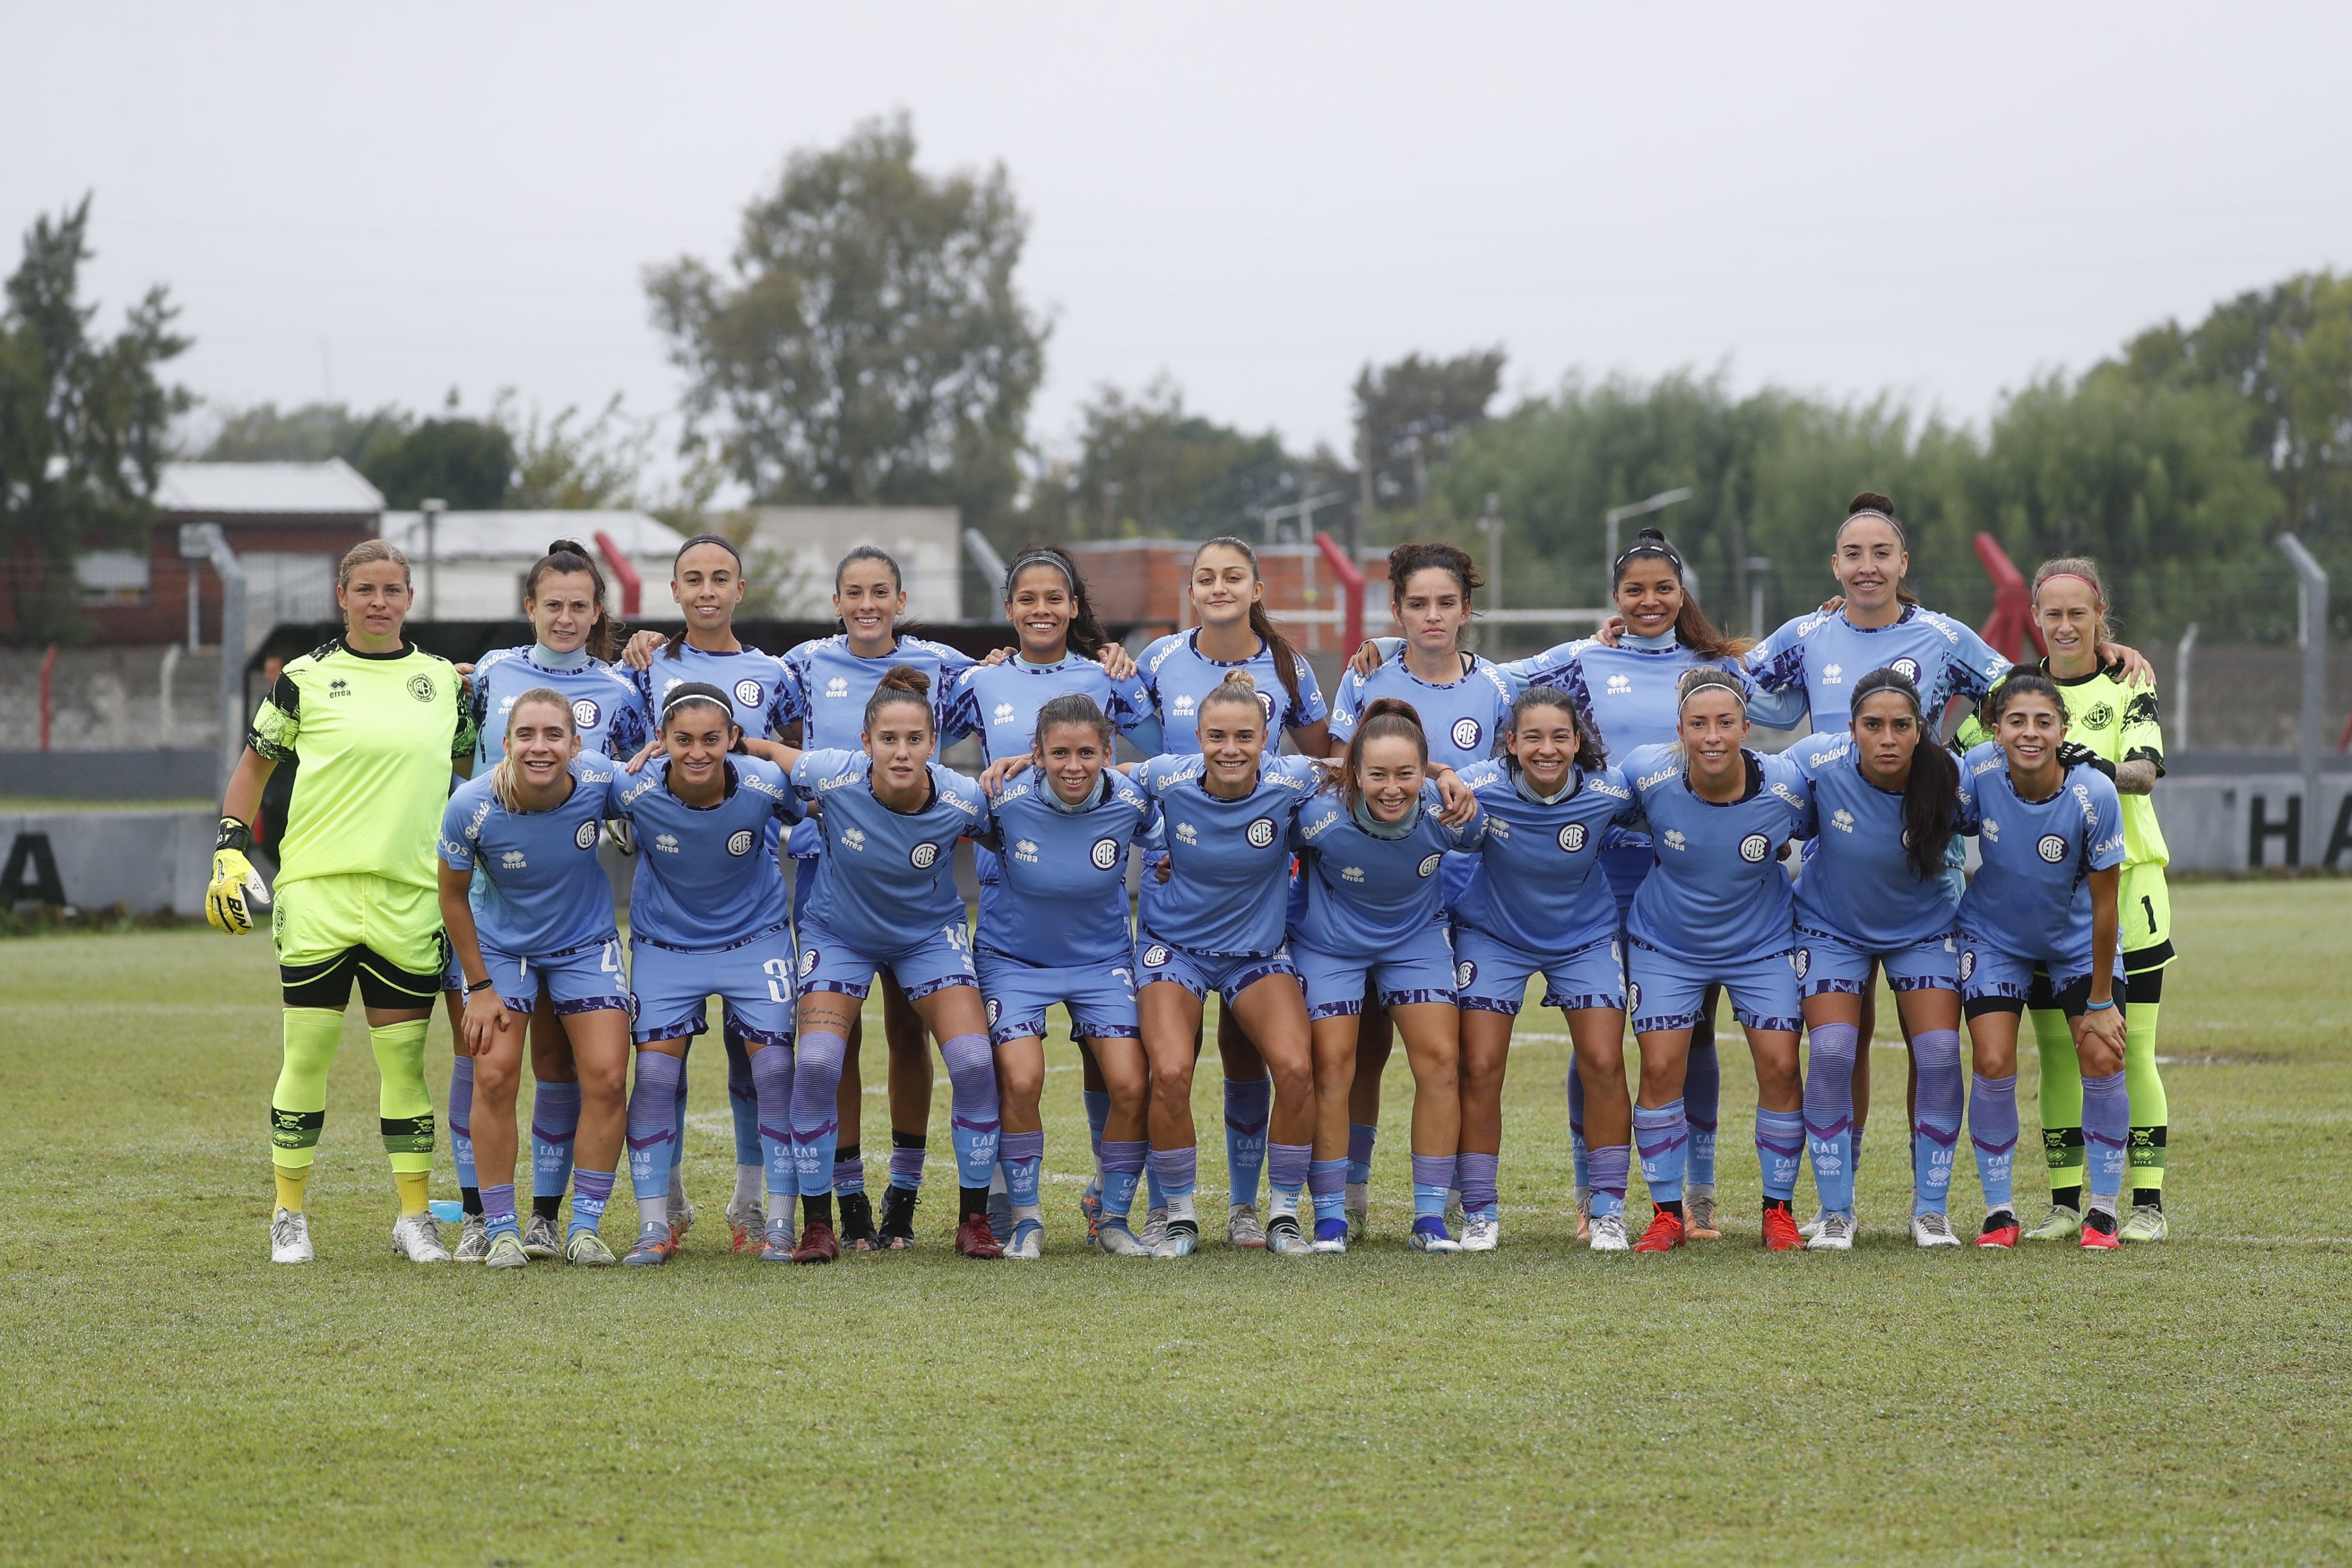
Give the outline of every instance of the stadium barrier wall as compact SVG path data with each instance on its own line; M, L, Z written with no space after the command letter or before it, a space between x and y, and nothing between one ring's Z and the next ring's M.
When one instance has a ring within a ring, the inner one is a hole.
M22 752L0 752L0 796L102 801L203 800L217 796L219 758L209 747L201 749Z
M137 915L164 912L201 917L218 819L213 811L134 810L0 813L0 904L59 904L87 912L121 904Z
M2305 801L2305 780L2294 772L2267 772L2166 778L2157 785L2153 798L2175 871L2230 873L2284 868L2352 872L2352 775L2336 772L2320 778L2315 811Z

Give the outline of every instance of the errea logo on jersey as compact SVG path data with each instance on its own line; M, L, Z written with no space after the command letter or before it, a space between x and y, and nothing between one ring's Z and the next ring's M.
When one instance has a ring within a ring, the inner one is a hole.
M1175 835L1179 842L1187 845L1195 845L1198 841L1197 829L1188 821L1180 821L1177 825Z
M1633 688L1633 684L1628 676L1621 674L1609 676L1604 685L1605 694L1613 696L1631 695Z
M512 871L525 869L527 865L526 858L521 851L510 849L502 853L500 863L503 870Z
M1663 836L1663 841L1666 847L1681 852L1686 848L1686 839L1679 830L1669 829Z
M824 694L828 698L845 699L849 695L848 684L845 678L836 676L827 680Z
M1013 723L1016 716L1015 707L1011 703L1000 703L992 709L992 725L1003 725Z
M1174 700L1171 706L1172 716L1180 718L1192 716L1195 710L1195 701L1191 695L1179 695Z
M1832 825L1843 831L1850 833L1853 831L1855 820L1851 811L1842 808L1833 812L1831 820Z
M1988 841L1998 842L2000 835L2000 824L1996 819L1987 818L1982 821L1980 831L1981 836Z
M679 842L674 834L664 832L656 835L654 841L655 848L663 853L675 854L679 852Z
M866 841L866 836L860 829L851 827L845 830L842 835L842 841L845 848L862 852Z
M1342 869L1341 879L1345 882L1360 884L1365 879L1365 873L1361 867L1347 866Z
M1821 676L1823 685L1842 684L1843 673L1842 665L1832 662L1823 667Z
M1038 846L1034 841L1024 839L1016 841L1013 847L1014 859L1022 863L1037 864Z

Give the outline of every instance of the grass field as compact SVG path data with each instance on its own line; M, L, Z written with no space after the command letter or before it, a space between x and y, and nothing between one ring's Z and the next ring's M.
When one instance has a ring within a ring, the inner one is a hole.
M1049 1256L1036 1267L959 1261L946 1245L954 1204L935 1164L920 1250L795 1270L730 1257L717 1214L732 1161L715 1048L698 1071L688 1182L710 1218L663 1270L415 1269L385 1249L392 1197L373 1133L373 1066L355 1024L337 1066L312 1207L321 1261L299 1270L267 1264L265 1102L279 1041L267 946L194 931L0 943L0 1141L15 1225L0 1255L0 1559L59 1561L738 1562L1548 1560L2280 1562L2352 1558L2351 1222L2343 1218L2352 1095L2352 881L2183 886L2162 1047L2172 1099L2173 1241L2118 1255L1916 1253L1896 1225L1908 1207L1900 1054L1879 1049L1859 1249L1849 1257L1764 1255L1757 1246L1745 1056L1725 1052L1725 1241L1663 1258L1593 1258L1570 1240L1560 1025L1531 1011L1511 1072L1502 1252L1424 1259L1401 1248L1406 1073L1393 1071L1370 1245L1334 1260L1239 1256L1216 1244L1184 1264L1116 1261L1085 1252L1075 1202L1086 1146L1071 1052L1049 1084ZM1203 1133L1218 1127L1213 1068L1202 1079ZM1203 1147L1203 1192L1222 1185L1221 1150ZM446 1085L446 1038L436 1020L432 1071ZM1974 1214L1970 1171L1954 1209Z

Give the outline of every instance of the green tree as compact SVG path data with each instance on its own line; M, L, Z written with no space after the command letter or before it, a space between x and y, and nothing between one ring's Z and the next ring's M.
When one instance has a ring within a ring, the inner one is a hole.
M1499 348L1444 360L1424 360L1418 352L1384 367L1365 366L1353 387L1360 450L1370 450L1376 505L1385 507L1419 506L1431 493L1430 474L1450 457L1461 434L1486 422L1488 409L1498 390L1505 354Z
M189 405L186 392L160 380L159 369L190 343L171 329L176 311L159 284L126 312L123 328L109 341L89 333L98 307L80 303L79 268L92 254L88 243L90 200L87 197L54 220L43 214L25 235L23 260L5 286L5 312L0 312L0 547L10 557L14 617L19 637L29 642L78 639L88 628L78 610L73 560L78 550L109 546L143 549L154 513L152 500L173 418Z
M227 410L215 436L197 455L204 461L281 461L319 462L339 457L362 472L378 455L401 442L415 425L414 416L390 404L369 413L355 413L344 402L317 402L280 411L275 403L267 402L246 408Z
M624 411L622 394L616 393L594 417L582 423L578 406L568 406L549 420L535 408L527 417L515 414L510 395L500 396L490 421L509 433L516 444L516 476L503 504L517 509L596 509L639 505L639 488L656 432L652 421L635 419Z
M362 472L385 496L387 507L414 510L425 498L441 498L454 510L499 508L504 505L517 476L517 456L513 437L496 423L454 415L425 419L397 441L373 449Z
M1113 386L1102 386L1081 411L1076 458L1051 465L1034 487L1027 528L1038 537L1202 537L1229 532L1255 533L1263 508L1297 497L1300 468L1272 432L1254 436L1188 411L1176 383L1163 375L1132 396Z
M646 272L655 319L688 382L684 402L688 452L714 444L724 467L761 502L954 504L974 523L996 522L1016 491L1027 409L1042 372L1045 328L1021 301L1013 281L1028 228L1003 167L932 177L918 169L912 123L905 115L861 123L841 147L793 153L775 191L748 206L727 277L691 256Z

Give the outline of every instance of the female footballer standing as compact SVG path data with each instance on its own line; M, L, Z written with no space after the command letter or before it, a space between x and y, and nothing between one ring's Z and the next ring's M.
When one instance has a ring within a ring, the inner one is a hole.
M891 974L939 1044L951 1083L950 1127L960 1175L961 1201L956 1247L963 1257L993 1259L1003 1255L986 1212L990 1177L998 1159L999 1106L995 1072L962 900L951 871L955 841L988 831L991 810L978 785L933 760L938 740L928 674L903 664L887 672L866 704L861 751L764 749L790 764L792 790L804 802L819 802L824 865L799 925L801 1055L790 1118L805 1224L796 1262L830 1262L838 1253L831 1224L833 1170L838 1137L838 1082L850 1026L877 971Z
M1150 1249L1155 1258L1181 1258L1194 1251L1199 1233L1193 1201L1198 1161L1191 1089L1204 998L1214 989L1254 1042L1275 1080L1267 1152L1272 1200L1265 1246L1279 1254L1306 1251L1296 1210L1311 1175L1319 1193L1340 1194L1345 1162L1310 1173L1316 1107L1308 1023L1297 970L1283 947L1293 817L1323 779L1318 763L1267 754L1268 727L1255 683L1236 669L1196 706L1200 754L1152 757L1132 773L1160 813L1169 884L1138 929L1136 967L1142 1039L1150 1067L1150 1155L1169 1206L1165 1232ZM1128 1252L1126 1214L1117 1205L1132 1191L1107 1180L1098 1235L1107 1251Z
M992 804L992 825L983 841L996 854L999 894L981 920L976 944L977 967L996 1056L1003 1124L998 1162L1008 1177L1013 1222L1005 1255L1030 1260L1040 1256L1043 1237L1037 1190L1045 1143L1040 1102L1045 1069L1043 1039L1049 1007L1066 1008L1072 1038L1088 1042L1108 1088L1104 1135L1107 1184L1123 1184L1117 1208L1127 1213L1144 1162L1147 1072L1139 1038L1126 880L1129 849L1148 834L1155 812L1141 788L1111 768L1115 742L1111 723L1089 697L1069 693L1043 705L1031 747L1034 767L1009 779ZM1114 1248L1131 1257L1145 1250L1123 1227L1111 1236Z
M737 639L732 622L747 591L740 555L734 545L719 535L705 534L685 540L675 558L671 591L686 622L683 632L667 638L649 631L635 633L624 653L649 712L658 712L665 694L686 683L703 683L717 687L727 700L735 723L747 737L775 737L804 716L798 688L782 662ZM760 1245L763 1159L757 1091L744 1040L730 1030L722 1031L736 1148L736 1184L726 1210L734 1249L741 1253ZM674 1166L682 1160L688 1083L681 1056L671 1156ZM695 1218L680 1178L674 1176L669 1184L674 1229L681 1238ZM764 853L776 860L772 843Z
M1404 1040L1415 1083L1412 1141L1414 1217L1408 1245L1424 1253L1460 1251L1444 1218L1460 1144L1459 1022L1442 868L1447 852L1476 851L1486 831L1480 818L1457 827L1440 821L1444 797L1429 776L1429 746L1411 704L1382 696L1365 705L1335 776L1297 815L1289 843L1300 852L1305 909L1291 920L1290 949L1307 1000L1316 1064L1315 1162L1328 1171L1349 1155L1349 1100L1356 1080L1357 1019L1366 995L1374 994ZM1315 1250L1345 1251L1349 1228L1340 1192L1317 1191Z
M1405 637L1402 655L1364 673L1352 668L1342 677L1328 727L1330 756L1343 756L1369 704L1381 696L1405 701L1420 717L1428 741L1433 769L1456 771L1490 758L1507 722L1513 687L1495 664L1459 647L1482 581L1468 553L1448 543L1408 543L1391 551L1387 570L1393 618ZM1368 1221L1370 1169L1378 1130L1380 1080L1393 1044L1389 1021L1376 997L1366 996L1360 1021L1355 1086L1350 1100L1347 1204L1353 1228L1360 1232ZM1475 862L1463 855L1443 862L1442 872L1448 898L1461 891Z
M687 682L669 687L661 700L656 734L664 751L637 773L619 772L610 785L604 814L629 820L640 848L630 913L630 977L637 1072L626 1112L631 1173L640 1219L637 1239L622 1261L632 1266L658 1266L675 1254L680 1236L672 1202L678 1082L690 1040L706 1030L708 998L721 997L725 1029L747 1042L758 1110L754 1130L761 1144L768 1261L792 1258L788 1238L793 1192L790 1117L793 1083L793 943L786 891L773 853L775 827L799 820L798 803L777 766L756 757L730 755L743 739L729 694L709 683Z
M2097 768L2061 758L2069 715L2058 689L2045 675L2021 665L1996 685L1984 708L1996 739L1975 747L1962 759L1959 795L1960 831L1978 835L1983 863L1958 904L1961 975L1976 1078L1968 1120L1988 1212L1978 1245L2013 1249L2020 1235L2011 1199L2017 1128L2014 1072L2019 1016L2029 1006L2061 1011L2074 1034L2081 1077L2089 1203L2080 1232L2084 1249L2110 1249L2119 1246L2117 1208L2129 1123L2117 892L2126 851L2120 804L2114 784Z
M1603 761L1594 736L1579 728L1571 697L1557 687L1537 685L1514 699L1501 758L1465 769L1461 780L1475 796L1486 826L1475 873L1454 904L1454 949L1461 1033L1461 1146L1457 1161L1466 1250L1493 1250L1499 1241L1497 1173L1501 1143L1501 1094L1512 1034L1530 976L1541 971L1549 983L1542 1005L1562 1009L1576 1054L1570 1075L1592 1085L1578 1120L1591 1131L1588 1229L1592 1250L1622 1251L1629 1246L1623 1218L1631 1124L1622 1051L1625 1001L1619 912L1601 866L1604 839L1634 811L1624 777Z
M1790 1206L1805 1145L1797 1040L1801 1023L1789 879L1777 862L1808 810L1807 781L1794 758L1757 754L1743 746L1750 727L1739 676L1700 667L1679 682L1680 739L1673 747L1636 747L1620 765L1647 821L1656 865L1635 895L1628 923L1629 1008L1642 1058L1641 1090L1632 1119L1643 1171L1658 1212L1633 1250L1663 1252L1684 1243L1681 1183L1688 1132L1681 1095L1690 1032L1709 984L1722 984L1747 1034L1759 1078L1755 1140L1763 1181L1763 1244L1776 1252L1801 1244Z
M261 885L245 854L264 784L279 761L299 761L270 915L284 999L284 1061L270 1103L278 1199L270 1228L272 1261L304 1263L313 1259L303 1194L324 1119L326 1083L352 986L357 981L379 1070L381 1133L400 1198L394 1250L415 1263L450 1260L427 1207L435 1121L424 1074L424 1038L447 955L436 895L433 845L448 792L450 765L469 760L475 739L460 679L450 664L404 642L403 625L414 596L406 558L381 539L355 545L340 561L336 594L346 629L339 640L289 661L260 706L226 794L206 903L209 922L232 935L249 931Z
M1143 690L1160 721L1164 748L1180 756L1198 750L1198 705L1235 668L1251 674L1273 732L1286 734L1299 754L1315 758L1328 751L1328 712L1310 666L1275 626L1264 605L1264 586L1257 554L1244 540L1223 536L1200 546L1190 563L1189 596L1198 626L1153 642L1138 661ZM1273 1088L1262 1059L1230 1011L1220 1009L1216 1035L1223 1064L1229 1186L1228 1239L1241 1247L1265 1245L1256 1205ZM1140 904L1147 915L1165 885L1154 875L1141 882Z
M1062 695L1087 695L1146 757L1160 751L1159 726L1130 661L1100 628L1075 562L1060 549L1042 548L1023 551L1008 567L1003 591L1003 609L1020 641L1014 656L1001 663L973 665L958 675L940 702L940 741L943 747L967 736L978 735L989 768L982 779L992 791L1017 767L1035 731L1036 716L1046 701ZM995 854L984 849L974 850L981 915L987 919L999 885ZM1079 1041L1090 1125L1102 1106L1107 1088L1087 1041ZM994 1222L1008 1231L1012 1224L1006 1172L993 1177L991 1204Z
M1803 742L1792 751L1811 782L1811 807L1805 831L1816 841L1795 885L1796 958L1811 1051L1803 1118L1823 1216L1807 1245L1816 1250L1850 1250L1854 1237L1852 1075L1861 1043L1862 1003L1875 967L1884 967L1918 1069L1912 1147L1915 1183L1911 1234L1920 1248L1959 1247L1947 1217L1951 1163L1961 1117L1958 959L1953 927L1958 894L1947 875L1946 852L1956 832L1959 785L1955 761L1930 732L1916 686L1898 670L1878 668L1853 681L1849 729Z
M858 750L866 705L885 672L899 664L926 673L937 692L973 661L961 651L898 631L908 601L896 559L876 546L852 548L836 566L834 607L843 630L835 635L801 643L784 656L806 716L797 740L810 750ZM859 1251L911 1242L913 1206L922 1182L933 1078L929 1050L919 1018L887 970L882 977L882 1022L887 1045L891 1151L882 1231L877 1235L866 1189L862 1151L862 1019L851 1022L839 1094L839 1139L834 1168L843 1246ZM794 827L787 846L796 864L793 904L797 921L814 893L821 862L821 832L813 819Z
M516 1099L527 1023L542 1004L559 1017L579 1074L575 1143L573 1214L561 1255L579 1266L609 1266L614 1257L596 1233L613 1186L622 1140L629 1051L629 1001L609 883L595 851L615 768L608 759L583 755L572 699L553 687L537 687L504 702L502 756L488 772L458 788L444 814L440 841L439 895L443 918L465 979L467 1005L457 1048L478 1070L481 1116L475 1122L474 1157L495 1179L481 1193L488 1267L522 1267L530 1257L515 1214Z
M649 739L652 721L635 683L611 663L619 653L622 629L606 608L604 576L584 545L558 538L525 575L523 608L536 635L533 645L492 651L471 673L472 711L479 738L473 770L479 777L499 759L499 747L487 736L504 733L508 712L525 691L552 689L568 700L583 753L604 758L628 758ZM582 1092L566 1030L552 1001L542 997L532 1009L529 1038L535 1092L531 1109L532 1211L523 1232L523 1249L530 1256L558 1258L565 1249L555 1229L559 1207L572 1179L574 1143L582 1115ZM444 990L452 997L453 1063L446 1113L466 1218L454 1260L478 1262L488 1257L489 1239L477 1177L471 1127L476 1060L464 1045L465 982L453 955Z

